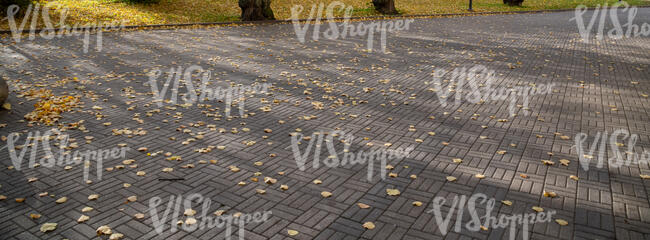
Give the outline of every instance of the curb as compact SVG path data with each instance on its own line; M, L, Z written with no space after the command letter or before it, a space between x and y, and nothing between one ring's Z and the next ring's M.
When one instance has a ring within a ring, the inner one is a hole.
M404 15L388 15L376 16L354 17L346 18L342 17L326 19L320 19L324 22L330 21L351 20L366 20L389 19L420 18L452 17L461 16L501 15L551 13L560 12L575 11L575 9L550 9L548 10L509 11L487 12L448 13L440 14L426 14ZM182 23L176 24L164 24L142 25L133 25L123 26L119 28L102 26L101 28L89 28L95 30L102 30L102 32L107 32L110 27L113 30L122 30L144 28L141 30L159 30L180 27L203 26L247 25L264 25L290 23L295 20L286 19L284 20L243 21L215 22ZM48 31L54 31L58 32L66 29L63 28L44 29L32 29L22 30L21 33ZM294 21L301 22L301 23L315 21L315 19L299 19ZM13 34L12 30L0 30L0 34ZM644 5L640 6L632 6L630 7L643 8L650 8L650 5ZM595 10L595 7L591 7L586 10ZM608 7L599 9L610 9L613 7Z

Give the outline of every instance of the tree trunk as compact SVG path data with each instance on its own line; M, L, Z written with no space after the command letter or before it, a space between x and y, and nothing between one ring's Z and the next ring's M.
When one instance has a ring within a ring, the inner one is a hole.
M503 0L504 4L507 4L511 6L521 6L523 2L523 0Z
M376 10L383 14L396 14L398 13L396 9L395 10L394 0L373 0L372 2Z
M0 105L3 104L8 97L9 92L8 88L8 84L7 83L4 79L5 78L0 77Z
M250 21L271 20L275 20L273 12L270 6L272 0L239 0L239 5L242 10L241 21Z

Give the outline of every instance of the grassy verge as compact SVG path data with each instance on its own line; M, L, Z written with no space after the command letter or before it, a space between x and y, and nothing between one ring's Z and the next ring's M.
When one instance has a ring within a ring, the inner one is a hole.
M134 4L125 2L121 0L37 0L42 5L47 4L52 20L57 23L62 9L68 9L66 21L68 25L102 22L123 22L127 25L140 25L178 23L235 21L239 19L240 11L236 0L161 0L156 4ZM474 0L474 8L475 12L500 11L514 11L574 8L581 4L593 7L606 2L610 5L615 3L619 0L525 0L522 7L511 7L503 4L501 0ZM467 12L468 0L396 0L396 8L403 14L419 14L460 13ZM302 5L305 9L301 17L306 18L313 4L302 0L274 0L272 6L277 19L287 19L291 17L291 7L297 5ZM371 0L338 0L349 6L354 7L353 16L363 16L380 15L372 7ZM629 5L650 5L650 0L628 0ZM0 22L0 29L9 29L7 20ZM326 5L337 0L322 0L312 2L321 2ZM341 12L336 16L342 16Z

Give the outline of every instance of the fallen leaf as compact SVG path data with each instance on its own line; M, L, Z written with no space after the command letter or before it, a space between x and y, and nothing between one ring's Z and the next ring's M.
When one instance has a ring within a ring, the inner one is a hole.
M481 174L476 174L475 177L479 179L481 179L485 178L485 175Z
M289 230L287 231L288 235L293 236L297 235L299 232L295 230Z
M547 160L541 160L542 163L546 165L554 165L555 163L553 161Z
M537 206L533 206L532 209L537 212L541 212L545 210L542 208Z
M462 163L462 159L458 158L455 158L451 160L455 163Z
M452 176L448 176L446 177L447 181L452 182L457 180L457 178Z
M267 192L265 190L261 189L256 189L256 192L259 194L264 194Z
M560 165L568 166L570 162L570 161L566 159L562 159L558 161L562 164Z
M327 198L333 195L332 194L331 192L323 191L322 193L321 191L321 196L325 198Z
M112 230L109 226L105 225L101 226L96 230L96 231L98 235L103 235L101 234L107 235L112 234Z
M513 204L511 201L507 200L502 200L501 203L505 205L510 206Z
M412 202L413 207L414 206L419 206L417 207L422 206L423 203L419 201L416 201Z
M187 216L194 216L196 214L196 210L190 209L185 209L184 211L184 215Z
M63 197L56 200L57 205L58 204L65 203L67 201L67 197Z
M40 214L36 214L32 213L31 215L30 213L30 218L33 219L38 219L42 216Z
M137 201L137 196L131 196L126 199L130 202L134 202Z
M375 224L371 222L365 222L362 226L367 229L371 230L375 228Z
M10 103L5 103L1 106L6 110L11 110L11 108L12 108Z
M397 189L386 189L387 194L391 196L396 196L400 195L400 191Z
M89 216L83 215L81 215L77 220L78 223L82 223L88 220L89 220Z
M578 177L574 175L570 175L570 179L572 179L576 181L580 180L579 179Z
M91 207L85 207L80 211L85 212L89 212L93 210L93 208Z
M88 196L88 200L97 200L99 196L98 194L93 194Z
M547 197L551 197L552 198L557 197L557 194L555 192L549 191L551 192L544 191L543 194L543 196Z
M323 181L317 179L312 182L315 184L321 184L322 182Z
M371 207L370 206L366 204L362 203L357 203L357 206L362 209L366 209Z
M124 236L123 234L119 233L114 233L110 235L109 240L118 240L123 238Z
M46 232L52 231L56 229L58 224L56 223L45 223L40 227L40 231L45 233Z
M556 219L555 222L560 225L563 226L569 225L568 224L568 222L566 220L560 219Z

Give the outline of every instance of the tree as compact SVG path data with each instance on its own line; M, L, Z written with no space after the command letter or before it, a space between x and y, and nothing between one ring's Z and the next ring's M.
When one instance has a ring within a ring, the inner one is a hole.
M521 6L523 2L523 0L503 0L504 4L507 4L511 6Z
M9 90L8 92L8 87L7 83L4 78L0 77L0 105L4 103L4 101L8 98Z
M271 20L275 20L273 12L270 6L271 4L271 0L239 0L239 6L242 10L241 21L250 21Z
M398 13L395 7L394 0L373 0L372 2L376 10L383 14L396 14Z

